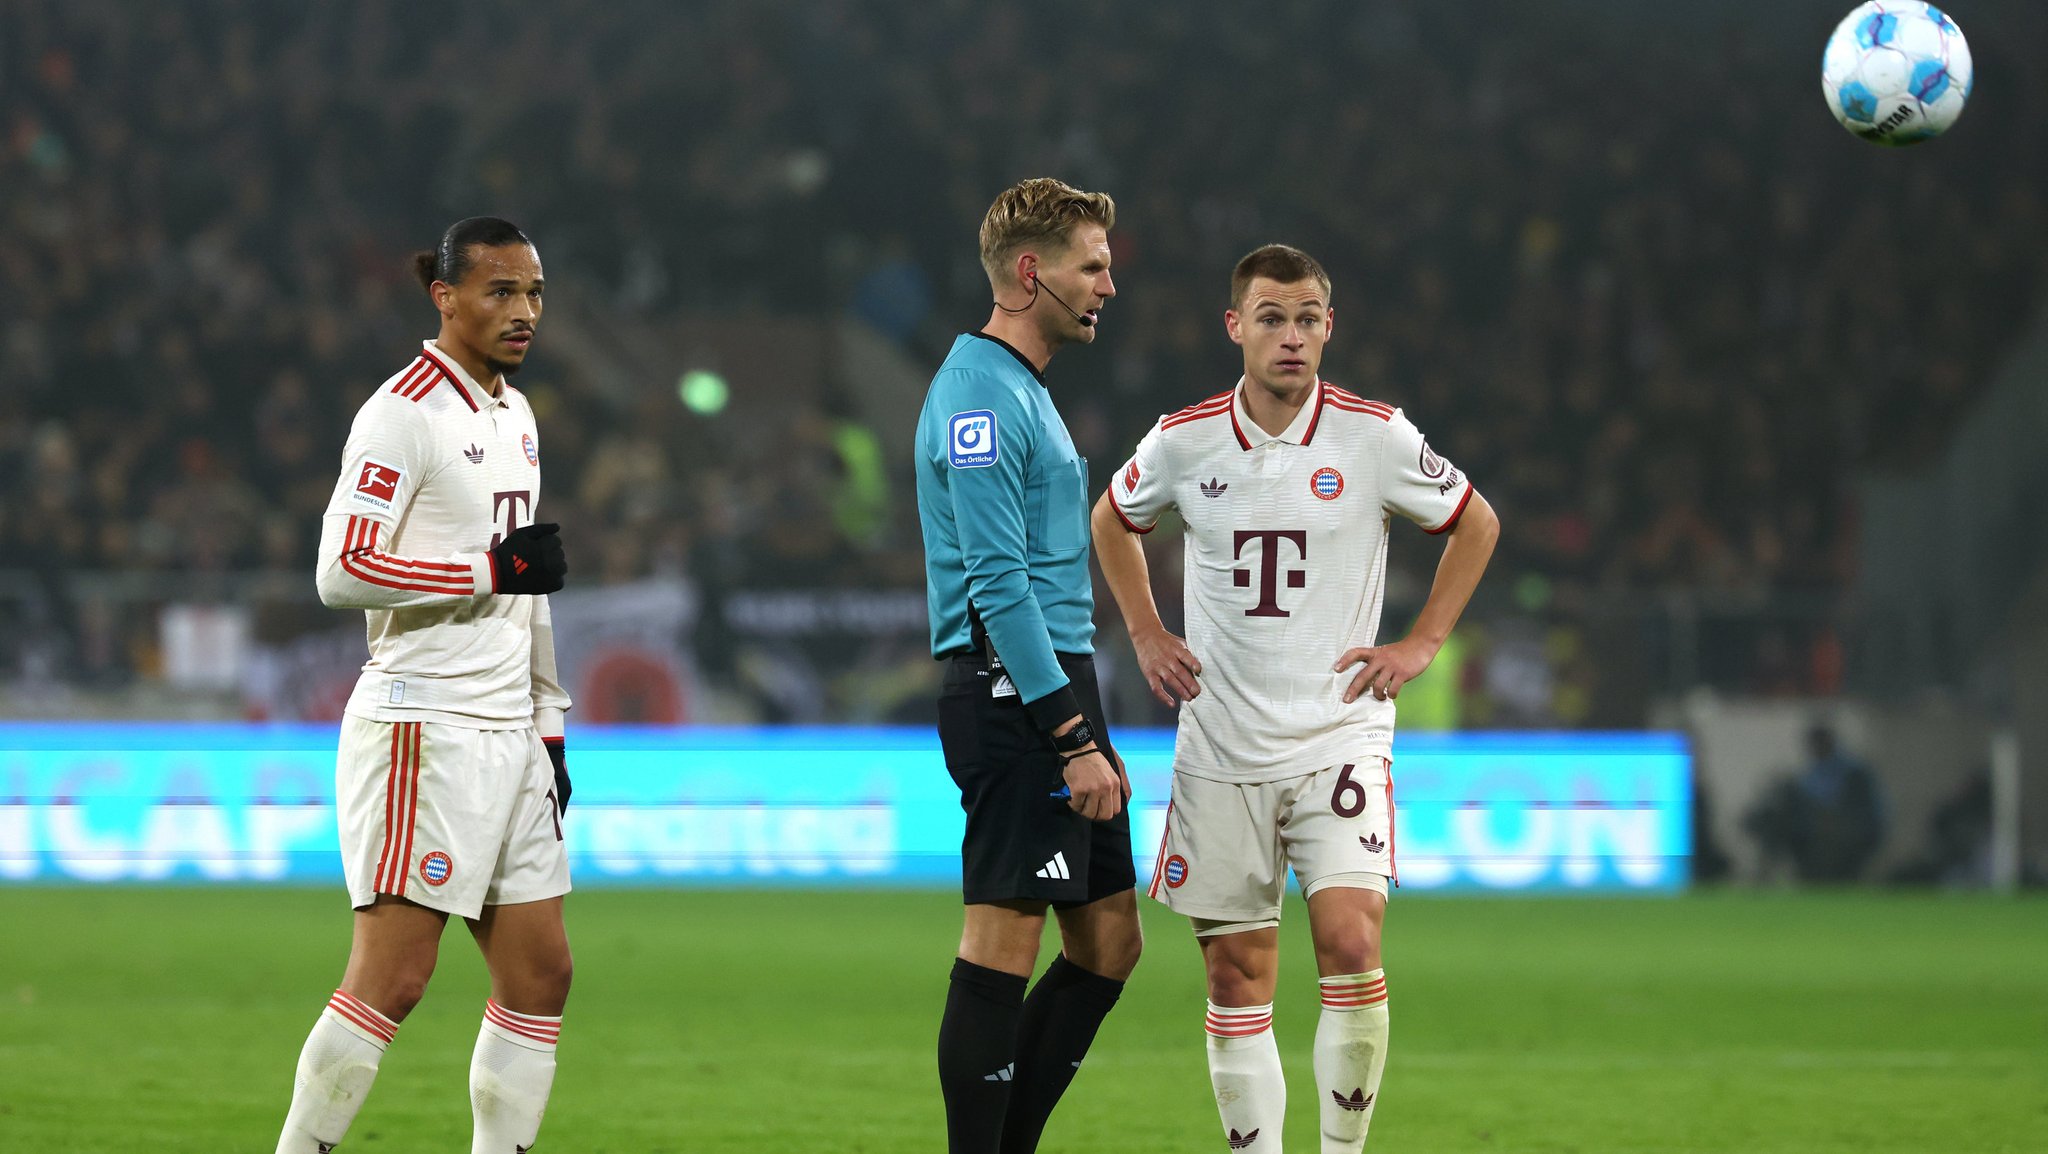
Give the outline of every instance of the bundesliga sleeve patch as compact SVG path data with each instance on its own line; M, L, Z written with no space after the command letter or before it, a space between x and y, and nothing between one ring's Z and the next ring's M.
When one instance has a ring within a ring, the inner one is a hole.
M358 502L383 511L391 511L403 473L401 469L369 460L364 460L351 497Z
M996 414L989 410L975 410L954 414L948 421L948 459L953 468L978 468L993 465L998 459Z

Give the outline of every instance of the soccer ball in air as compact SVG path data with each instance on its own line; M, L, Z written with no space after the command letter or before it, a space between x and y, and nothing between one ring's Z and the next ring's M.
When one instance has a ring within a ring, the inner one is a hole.
M1969 96L1974 78L1971 54L1960 27L1944 11L1920 0L1875 0L1860 5L1839 24L1827 44L1823 60L1823 89L1831 110L1845 128L1864 139L1890 146L1908 145L1940 135L1956 122Z

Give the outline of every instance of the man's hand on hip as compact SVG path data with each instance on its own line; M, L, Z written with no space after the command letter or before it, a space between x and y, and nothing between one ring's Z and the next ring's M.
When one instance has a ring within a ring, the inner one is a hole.
M1163 629L1133 635L1131 639L1140 668L1153 695L1166 706L1174 707L1199 695L1201 690L1197 677L1201 671L1201 663L1191 652L1183 639Z

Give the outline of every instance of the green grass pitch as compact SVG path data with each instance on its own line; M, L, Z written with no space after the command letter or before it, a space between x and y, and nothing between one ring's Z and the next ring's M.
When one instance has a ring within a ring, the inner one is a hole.
M1387 937L1394 1045L1369 1150L1417 1152L2031 1152L2048 1150L2048 900L1858 894L1708 894L1673 900L1396 898ZM939 892L609 892L574 894L569 909L579 968L541 1150L567 1152L906 1153L944 1150L933 1057L936 1022L958 926L957 901ZM0 1152L269 1151L287 1102L296 1051L340 972L349 922L339 893L309 889L0 889ZM1147 902L1148 955L1045 1138L1046 1153L1223 1151L1205 1076L1200 965L1184 925ZM344 1152L467 1150L466 1067L486 987L472 944L453 928L429 997L407 1022ZM1317 1007L1299 901L1290 908L1277 1026L1290 1080L1289 1150L1317 1150L1309 1050Z

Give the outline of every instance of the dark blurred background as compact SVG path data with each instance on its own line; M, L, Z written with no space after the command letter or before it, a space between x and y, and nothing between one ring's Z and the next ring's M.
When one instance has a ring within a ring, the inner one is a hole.
M2048 477L2048 327L2043 327L2048 9L2019 0L1953 6L1975 51L1979 84L1955 131L1898 153L1844 134L1820 98L1819 50L1846 4L1364 3L566 3L541 5L7 2L0 52L0 660L0 717L335 717L363 653L360 620L321 608L311 582L320 520L353 411L437 326L404 261L458 216L507 215L536 239L551 286L536 353L517 381L540 413L547 520L561 520L575 571L556 611L582 722L924 722L932 691L908 446L918 402L949 340L988 314L974 231L996 190L1047 174L1116 196L1115 299L1096 343L1053 362L1052 388L1099 487L1158 415L1229 387L1240 363L1220 324L1234 259L1276 239L1315 252L1334 275L1337 325L1324 376L1404 409L1491 499L1505 523L1500 553L1455 641L1401 700L1404 728L1681 728L1702 753L1703 860L1756 878L1828 869L1792 858L1803 791L1846 813L1853 877L1967 880L2019 870L1993 834L2024 776L2032 846L2048 840L2048 560L2032 495ZM1408 529L1395 533L1386 635L1398 635L1425 595L1439 544ZM1100 596L1103 660L1118 724L1170 724L1131 676L1113 606ZM1148 537L1162 608L1178 615L1178 539Z

